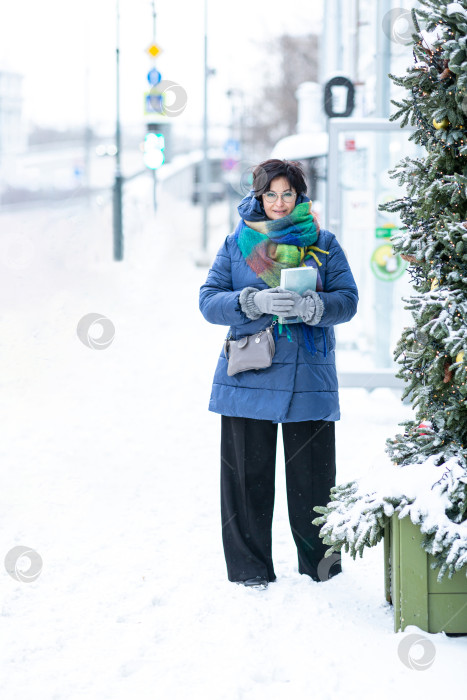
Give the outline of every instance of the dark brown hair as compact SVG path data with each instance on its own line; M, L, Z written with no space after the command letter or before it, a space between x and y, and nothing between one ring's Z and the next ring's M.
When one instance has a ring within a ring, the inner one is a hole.
M306 194L307 190L307 186L303 169L300 162L276 159L269 159L259 164L253 171L253 182L252 187L256 198L260 200L262 195L270 189L270 185L272 180L278 177L282 177L286 178L292 188L299 194Z

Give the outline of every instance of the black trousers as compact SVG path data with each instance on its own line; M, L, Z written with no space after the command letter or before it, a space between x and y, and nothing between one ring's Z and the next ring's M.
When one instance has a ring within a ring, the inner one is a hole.
M277 425L269 421L245 418L221 416L221 509L223 545L229 581L242 581L260 575L271 581L276 579L272 557L272 521L274 504ZM330 488L335 485L335 422L321 421L282 423L285 460L287 497L289 520L298 554L298 571L317 580L324 580L317 570L327 548L319 536L319 526L312 525L312 520L319 516L312 508L316 505L326 505L330 499ZM335 561L326 578L341 572L340 561Z

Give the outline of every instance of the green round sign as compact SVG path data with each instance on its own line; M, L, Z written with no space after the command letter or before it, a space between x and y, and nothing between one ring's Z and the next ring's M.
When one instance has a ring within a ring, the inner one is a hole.
M407 262L402 259L399 254L394 254L392 247L389 243L385 243L378 246L373 252L370 263L372 271L378 279L386 281L393 281L401 277L407 267Z

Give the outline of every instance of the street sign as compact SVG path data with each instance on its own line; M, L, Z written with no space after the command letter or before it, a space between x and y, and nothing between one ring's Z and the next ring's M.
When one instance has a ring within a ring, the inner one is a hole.
M389 243L383 243L374 250L371 258L370 265L373 273L378 279L386 281L393 281L401 277L407 267L407 263L401 258L399 254L394 254L392 247Z
M161 49L155 44L151 44L146 50L149 55L154 58L160 53Z
M351 80L343 76L336 76L328 81L327 82L324 87L324 111L328 117L350 117L353 111L355 104L355 87ZM343 87L346 91L346 103L345 108L341 111L334 110L333 88L335 87Z
M233 156L239 154L240 150L240 143L238 139L228 138L225 142L223 147L225 154L229 156Z
M161 77L162 77L159 71L154 67L148 72L147 76L147 80L151 86L155 86L161 81Z
M395 225L390 223L386 225L377 227L375 229L375 238L388 238L395 234L399 229Z
M233 158L224 158L222 161L222 169L228 171L234 169L238 162L238 160Z
M158 114L164 114L163 94L160 94L152 91L144 94L144 111L145 115Z

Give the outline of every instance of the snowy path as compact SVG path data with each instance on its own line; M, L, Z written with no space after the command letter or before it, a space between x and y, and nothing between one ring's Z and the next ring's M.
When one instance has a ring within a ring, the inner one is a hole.
M435 644L436 659L430 669L418 672L404 666L397 653L401 639L417 627L395 636L391 607L384 601L382 544L355 562L344 556L344 574L320 585L297 573L296 554L287 519L282 455L279 451L273 549L277 581L261 593L227 582L221 542L219 495L219 417L206 411L212 376L225 329L208 325L199 314L196 297L207 270L193 267L191 256L199 239L199 210L165 201L156 218L142 205L134 204L124 263L112 263L108 211L90 217L78 210L69 218L36 212L18 219L0 215L0 254L2 307L0 336L2 459L1 557L17 544L34 548L43 558L43 571L34 583L17 582L2 569L0 697L4 700L78 700L182 699L247 700L302 698L372 698L453 697L463 690L467 639L424 634ZM342 390L342 420L337 426L339 482L358 476L385 457L383 443L409 411L391 391ZM90 350L76 337L77 322L89 312L99 312L111 319L116 329L114 342L106 350ZM219 225L211 249L216 251L223 230ZM14 232L21 229L21 244L13 251ZM169 279L177 268L177 285Z

